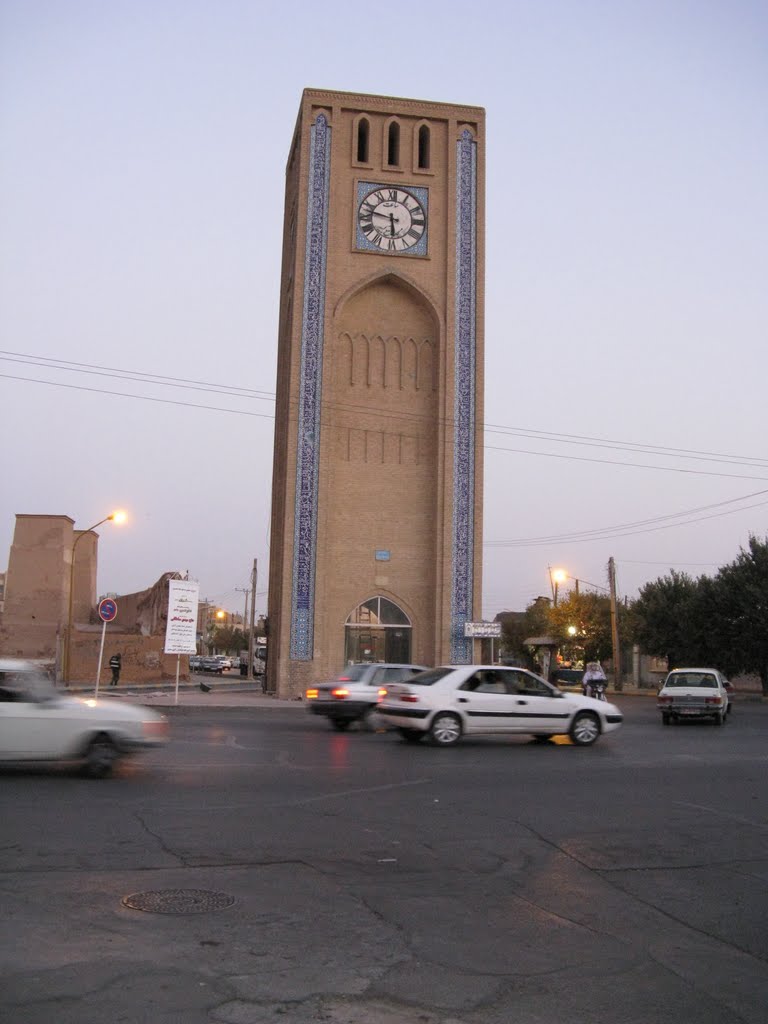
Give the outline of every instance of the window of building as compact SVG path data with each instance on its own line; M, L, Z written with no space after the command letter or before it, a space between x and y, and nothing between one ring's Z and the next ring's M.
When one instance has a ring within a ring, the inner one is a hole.
M408 616L394 603L384 597L374 597L362 603L350 614L345 625L345 660L346 664L385 662L390 663L409 664L411 660L411 642L412 628Z
M418 169L430 169L430 131L428 125L421 125L418 131Z
M357 133L356 156L357 161L361 163L369 163L369 157L370 126L368 120L363 117L357 122Z
M391 166L399 166L400 162L400 126L395 120L389 124L387 135L387 163Z

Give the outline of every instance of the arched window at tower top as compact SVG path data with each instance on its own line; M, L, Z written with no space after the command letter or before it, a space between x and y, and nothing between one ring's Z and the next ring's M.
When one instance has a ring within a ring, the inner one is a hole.
M370 126L367 118L363 117L357 123L356 130L357 134L356 141L356 158L359 163L369 163L370 133Z
M396 167L400 165L400 126L396 121L392 121L388 126L387 135L387 165Z

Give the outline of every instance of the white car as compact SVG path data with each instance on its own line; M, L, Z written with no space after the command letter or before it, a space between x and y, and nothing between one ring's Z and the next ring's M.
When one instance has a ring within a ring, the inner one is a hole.
M718 670L713 668L679 668L669 672L657 696L657 705L661 713L663 725L677 724L683 718L692 719L711 718L717 726L724 724L731 709L730 684Z
M525 669L494 666L470 665L440 667L422 673L401 684L388 685L377 709L388 724L395 726L406 741L415 742L428 735L433 745L444 746L454 744L465 734L529 734L541 742L552 736L567 734L575 745L587 746L595 742L600 735L618 729L624 719L620 710L610 702L564 692Z
M164 744L168 738L169 726L165 717L149 709L115 700L76 698L59 691L41 670L29 662L0 656L0 762L76 761L81 763L86 774L92 777L102 777L108 774L120 757Z

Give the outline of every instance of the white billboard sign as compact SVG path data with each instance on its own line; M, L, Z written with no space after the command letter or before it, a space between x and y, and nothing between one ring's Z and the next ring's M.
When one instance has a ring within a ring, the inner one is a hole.
M199 593L199 584L191 581L170 579L169 586L168 616L164 651L168 654L196 654L196 642Z
M465 622L464 631L465 638L499 638L501 635L501 623L497 622Z

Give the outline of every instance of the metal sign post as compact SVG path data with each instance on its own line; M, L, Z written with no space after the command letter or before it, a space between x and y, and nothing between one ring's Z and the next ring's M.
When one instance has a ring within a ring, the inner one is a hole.
M95 698L98 698L100 677L102 666L106 627L108 621L112 621L116 618L117 612L117 605L115 600L108 598L100 602L98 610L99 615L103 622L102 632L95 686Z

